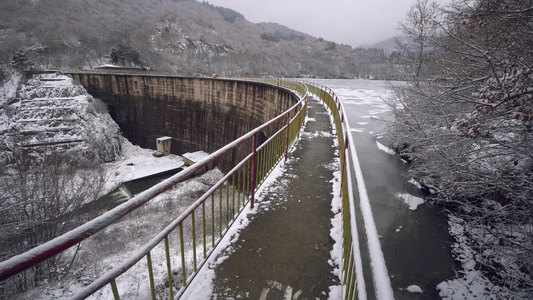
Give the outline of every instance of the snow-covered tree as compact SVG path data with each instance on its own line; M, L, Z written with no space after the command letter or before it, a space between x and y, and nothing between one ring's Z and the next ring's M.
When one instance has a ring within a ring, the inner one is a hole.
M474 240L473 248L479 252L476 258L479 267L494 283L507 287L516 294L533 295L533 251L528 237L533 235L533 140L533 25L533 6L529 0L470 0L454 2L442 11L442 17L435 13L436 6L424 0L418 0L402 27L416 49L425 51L402 53L413 58L414 71L404 76L405 84L393 86L394 96L390 103L395 118L390 127L399 153L413 161L409 173L435 190L434 199L467 222L469 228L482 228L481 240ZM435 30L433 35L423 35L421 27ZM424 47L424 42L430 42L431 47ZM416 70L431 70L425 73ZM504 256L505 262L498 258Z
M106 173L100 165L74 163L70 156L56 152L46 152L38 155L26 153L21 150L14 153L10 163L6 164L0 172L0 237L0 260L4 260L33 248L56 237L74 227L87 221L87 217L83 218L81 209L84 204L97 198L106 179ZM72 258L57 256L2 283L3 294L7 295L23 291L29 288L40 285L44 280L52 280L64 275Z
M433 47L437 32L437 25L436 21L439 13L438 6L435 2L430 2L427 0L419 0L414 3L407 15L406 21L400 22L399 28L407 39L405 40L397 39L397 46L404 54L404 60L403 64L406 68L407 76L418 77L429 74L424 74L424 67L427 67L426 61L429 60L429 56Z
M130 65L138 66L142 65L140 58L140 53L136 50L129 44L125 44L121 43L117 47L112 49L111 54L111 60L113 64L120 64L124 66L127 65L132 66Z

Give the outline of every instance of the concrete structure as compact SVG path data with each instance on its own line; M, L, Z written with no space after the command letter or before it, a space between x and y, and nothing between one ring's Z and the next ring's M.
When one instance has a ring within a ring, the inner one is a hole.
M167 136L159 138L156 139L156 146L158 151L163 155L167 155L170 153L172 138Z
M191 166L202 159L208 156L209 154L203 151L200 150L195 152L190 153L190 152L183 154L183 158L185 166ZM211 163L204 168L196 172L195 175L198 175L204 173L209 170L213 168Z
M154 75L141 75L94 73L71 73L72 77L86 88L90 94L102 100L108 104L111 116L119 125L124 134L131 142L144 148L154 148L153 142L157 137L170 136L174 138L171 153L179 155L199 150L211 153L288 109L298 101L298 97L293 93L283 88L263 83L224 79L183 77ZM249 153L250 145L242 145L243 149L236 150L231 161L222 162L226 166L232 165L243 157L244 153ZM266 138L274 132L265 132Z

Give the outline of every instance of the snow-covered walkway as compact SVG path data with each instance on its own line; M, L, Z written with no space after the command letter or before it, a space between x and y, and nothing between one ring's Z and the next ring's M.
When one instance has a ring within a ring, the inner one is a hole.
M300 140L279 174L260 191L259 200L253 210L247 212L237 223L239 228L226 236L226 247L211 258L198 275L184 295L184 299L321 299L336 298L339 284L338 271L338 251L331 251L338 248L331 226L340 218L335 218L332 210L333 188L338 168L338 161L329 116L320 103L310 101L308 121Z

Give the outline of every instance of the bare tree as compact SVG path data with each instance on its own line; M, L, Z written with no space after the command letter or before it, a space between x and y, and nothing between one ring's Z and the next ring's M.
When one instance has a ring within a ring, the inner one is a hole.
M1 187L0 200L0 225L2 229L0 233L0 252L2 260L21 253L52 239L85 221L80 218L80 209L84 203L97 199L106 178L105 171L98 165L80 165L75 163L68 156L55 152L36 156L20 152L15 154L9 168L4 169L0 182ZM31 287L39 285L42 281L54 279L66 269L61 256L57 256L35 267L16 276L4 284L3 289L9 291L21 292Z
M465 221L472 234L471 247L477 251L478 268L495 283L508 288L517 296L520 292L532 297L533 285L532 279L533 253L531 246L533 202L533 70L531 66L533 41L533 7L529 1L471 0L455 2L445 10L441 21L430 10L422 9L419 4L427 5L427 1L419 0L402 28L419 50L425 47L424 41L431 42L431 47L415 55L406 51L402 55L413 57L414 71L405 76L406 84L393 86L394 96L389 103L395 118L390 128L395 137L395 144L400 153L412 161L410 173L436 192L433 198ZM422 35L423 22L438 35ZM426 69L432 72L417 72ZM422 11L427 18L421 16Z
M434 42L437 36L437 19L439 12L438 5L434 2L430 2L427 0L417 0L413 5L408 13L405 21L400 23L399 28L408 40L397 39L397 45L404 54L404 64L407 68L406 71L408 76L417 78L428 74L423 74L423 67L426 67L426 61L428 61L431 51L434 47Z

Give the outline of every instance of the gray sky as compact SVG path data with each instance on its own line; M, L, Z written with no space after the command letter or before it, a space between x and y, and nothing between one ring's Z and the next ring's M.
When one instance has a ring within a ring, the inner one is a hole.
M338 43L348 44L354 46L376 43L398 34L396 30L399 21L403 20L415 0L206 0L211 4L232 9L244 15L247 20L254 23L267 22L275 22L295 30ZM441 4L450 2L452 0L436 0Z

